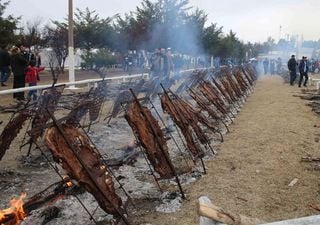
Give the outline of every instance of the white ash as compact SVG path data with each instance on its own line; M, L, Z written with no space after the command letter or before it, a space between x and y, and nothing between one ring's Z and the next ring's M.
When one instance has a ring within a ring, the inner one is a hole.
M110 124L104 123L99 123L99 125L93 126L91 132L90 130L89 135L99 150L102 154L106 154L111 157L118 157L117 153L122 153L116 150L121 149L126 145L132 140L134 140L134 136L131 129L128 124L124 118L120 118Z
M161 202L159 206L156 206L156 211L159 212L168 213L172 213L180 210L182 203L182 198L180 194L176 192L171 193L169 192L164 192L162 195L160 200Z
M124 185L123 186L125 190L129 193L132 198L140 199L143 198L157 198L159 195L159 191L155 183L152 179L154 179L147 172L145 168L146 167L144 164L142 168L141 164L145 163L145 161L144 160L140 158L136 162L134 167L125 165L114 171L116 177L122 176L120 177L122 178L119 182Z
M59 216L44 224L47 225L55 225L59 224L68 225L92 225L96 224L90 219L90 217L84 209L80 204L75 197L71 196L65 198L54 203L53 206L59 207L60 211ZM85 194L78 195L81 200L87 208L91 213L95 212L94 217L97 221L109 221L112 217L99 208L97 203L95 199L88 193L83 193ZM26 218L21 225L29 225L42 224L43 219L42 215L41 215L44 209L39 209L34 211L33 211L31 215Z

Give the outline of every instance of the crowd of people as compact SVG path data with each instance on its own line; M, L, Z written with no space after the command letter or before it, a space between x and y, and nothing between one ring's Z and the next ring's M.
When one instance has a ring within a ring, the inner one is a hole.
M155 50L155 51L151 56L150 61L151 65L150 68L151 76L154 77L167 77L174 68L174 63L173 65L172 57L170 49L159 48Z
M41 57L37 52L33 52L28 48L21 44L16 44L18 45L12 47L10 50L6 49L6 46L1 46L0 53L0 70L1 86L6 86L6 83L11 74L13 74L13 88L21 88L26 86L27 83L30 86L36 86L39 80L39 72L45 69L41 65ZM13 94L14 99L21 103L27 100L36 100L37 98L36 91L29 91L27 99L26 99L23 92L18 92Z
M133 70L139 69L141 70L150 69L151 74L158 73L157 70L159 71L168 70L166 67L169 65L171 67L169 70L180 71L183 68L188 68L193 66L192 63L198 66L204 66L205 64L201 58L202 57L197 57L197 62L192 62L191 56L184 55L177 53L172 53L170 48L164 49L166 48L157 48L154 52L138 51L134 51L127 54L123 57L122 62L122 67L125 72L128 72L129 76Z
M269 72L272 75L277 74L281 74L282 70L282 60L280 57L276 59L271 59L265 58L264 62L263 60L263 65L264 73L266 76Z

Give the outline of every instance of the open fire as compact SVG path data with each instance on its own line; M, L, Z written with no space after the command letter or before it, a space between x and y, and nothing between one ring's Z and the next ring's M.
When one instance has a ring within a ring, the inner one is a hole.
M73 182L66 176L63 181L58 182L51 185L49 187L35 195L31 197L29 197L28 201L24 202L25 197L26 199L26 194L22 193L20 197L16 199L12 199L10 202L10 206L8 209L0 210L0 225L19 225L30 213L30 212L43 206L49 204L53 203L58 201L66 196L68 191L70 191L74 186Z
M20 222L24 220L26 216L26 214L23 207L24 201L24 200L26 197L26 193L22 193L20 197L16 199L12 199L10 202L11 207L3 210L0 210L0 224L3 225L16 225L20 224Z

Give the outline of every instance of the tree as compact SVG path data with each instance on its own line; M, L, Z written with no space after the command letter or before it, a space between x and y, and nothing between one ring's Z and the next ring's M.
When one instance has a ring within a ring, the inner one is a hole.
M184 20L183 24L180 25L174 33L170 34L170 37L172 37L172 44L174 48L181 52L192 54L201 54L205 52L203 48L203 40L204 34L205 24L207 20L207 15L204 11L197 8L193 13L184 15L187 17Z
M94 11L90 11L88 7L82 12L79 8L75 14L74 28L75 36L75 46L84 49L89 52L91 50L95 48L112 47L113 41L112 37L114 30L111 24L113 18L109 17L105 19L100 18L98 14Z
M195 28L195 24L191 23L196 21L187 14L191 8L189 5L189 0L160 0L154 4L155 9L157 17L155 17L156 21L154 20L151 28L151 32L149 36L149 45L152 49L160 47L165 48L171 47L173 49L183 53L190 53L190 49L195 49L189 46L195 43L197 34ZM190 48L186 49L186 47L190 47Z
M171 47L172 49L187 53L197 52L202 45L201 40L203 30L207 17L203 10L196 9L193 13L190 13L191 8L188 0L159 0L156 2L152 2L149 0L143 0L141 6L137 7L136 11L129 14L126 14L124 18L118 17L116 27L117 32L122 36L126 46L131 49L146 49L151 51L160 47L166 48Z
M116 58L109 49L101 48L95 52L91 52L91 54L88 54L84 55L81 57L84 61L82 67L85 67L87 69L93 70L98 73L101 77L103 77L107 74L105 74L105 69L110 66L116 64Z
M26 22L25 28L22 31L21 38L21 42L25 45L30 47L33 46L37 49L43 44L41 28L42 22L43 21L39 18L32 20Z
M223 35L221 27L214 23L206 27L207 15L205 11L197 8L195 9L189 6L189 0L142 0L141 5L137 7L135 11L126 14L122 17L117 15L113 17L101 18L95 11L91 11L87 8L84 10L77 9L74 22L75 30L75 47L83 50L84 54L83 58L88 66L92 68L97 65L91 61L95 58L108 58L111 51L119 51L123 53L129 50L138 50L140 49L152 51L156 48L171 48L175 51L191 55L207 54L222 57L223 59L232 58L239 60L243 59L248 55L255 55L269 46L274 44L274 40L270 39L265 43L256 45L252 44L247 45L239 40L234 32L230 31L227 35ZM64 30L68 29L67 23L61 23L55 22L56 25ZM95 54L96 49L103 49L99 57Z
M50 58L53 66L50 66L52 72L55 68L55 62L54 58L56 59L57 65L60 68L61 72L64 72L65 61L69 53L68 52L68 31L65 25L61 24L57 22L54 22L54 26L46 26L45 29L44 34L44 38L43 36L45 46L51 48L52 50L50 53Z
M118 16L116 21L115 28L121 39L119 39L121 44L120 50L123 51L130 49L136 49L141 48L150 50L155 48L152 40L153 38L153 32L154 28L159 21L161 21L161 17L159 8L158 4L154 3L149 0L143 0L140 7L139 6L136 8L136 12L132 12L127 14L125 14L124 18Z
M203 33L202 42L206 53L210 55L217 56L218 54L218 46L222 37L222 27L217 27L219 26L215 23L214 23L204 29Z
M16 37L15 32L18 28L17 26L20 19L20 17L16 18L15 18L11 15L4 17L3 15L6 9L10 2L11 1L6 1L0 0L0 42L2 46L7 46L17 41L17 35Z
M115 25L115 29L117 30L118 38L119 36L118 41L116 45L116 49L122 52L126 52L129 49L137 49L138 43L140 43L139 37L145 37L147 34L147 32L136 32L135 28L133 27L139 27L144 30L145 26L145 25L138 26L132 14L125 14L124 19L119 16L117 18L117 22Z

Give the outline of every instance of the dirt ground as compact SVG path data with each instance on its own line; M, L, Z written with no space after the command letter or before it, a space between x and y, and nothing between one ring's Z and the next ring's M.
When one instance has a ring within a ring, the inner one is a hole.
M253 95L249 97L247 102L231 127L231 133L226 135L225 142L220 146L218 155L215 160L207 162L208 175L186 189L188 200L184 202L181 211L173 214L161 214L155 212L137 220L135 224L144 223L152 223L152 225L184 225L199 224L199 219L196 212L196 199L202 195L208 195L215 204L229 210L246 215L259 218L269 222L317 214L319 213L311 209L308 205L314 202L320 202L319 187L320 171L311 171L307 169L308 165L300 162L301 157L311 154L319 157L319 144L314 139L320 136L320 129L313 126L319 123L319 118L306 106L306 102L291 95L301 93L297 86L293 87L283 83L281 77L269 76L258 81ZM295 178L299 178L298 183L292 187L287 186Z
M319 156L319 144L316 139L320 137L320 129L313 125L320 125L318 116L312 112L310 108L304 104L308 103L292 95L300 93L300 89L284 84L281 78L276 76L267 76L258 81L253 94L248 99L235 121L230 127L231 132L225 136L225 142L218 147L218 154L215 159L206 162L208 174L195 183L184 187L187 195L187 200L183 202L181 210L175 213L168 214L151 211L147 212L139 212L135 215L131 215L132 224L142 224L149 223L153 225L188 225L199 224L199 219L196 212L196 206L197 198L203 195L209 196L215 204L231 211L259 218L269 222L311 215L319 213L309 207L309 203L320 202L319 189L319 181L320 171L308 170L309 164L300 163L300 159L308 154ZM14 143L3 159L0 164L0 183L10 186L14 182L13 189L5 192L0 192L0 203L6 202L13 192L24 190L31 194L46 187L48 183L54 183L58 179L48 167L27 168L19 166L17 158L21 153L18 148L20 143ZM298 182L292 187L287 186L294 178L298 178ZM6 121L10 114L0 114L0 120ZM13 171L22 175L15 180L11 175ZM41 181L45 175L46 182ZM5 125L1 124L0 131Z

